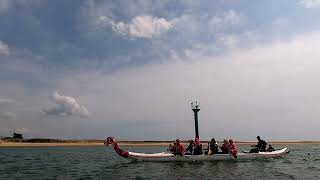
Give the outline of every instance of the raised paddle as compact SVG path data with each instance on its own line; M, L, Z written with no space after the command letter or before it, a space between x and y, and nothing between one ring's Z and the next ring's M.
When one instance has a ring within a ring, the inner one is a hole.
M210 144L208 142L208 154L209 156L212 152L211 147L210 149Z

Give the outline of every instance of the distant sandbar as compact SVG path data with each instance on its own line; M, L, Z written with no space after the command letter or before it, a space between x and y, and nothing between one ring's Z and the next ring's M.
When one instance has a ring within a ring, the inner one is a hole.
M78 146L82 147L99 146L104 146L103 141L99 142L88 142L84 141L70 142L49 143L40 143L20 142L7 142L1 141L0 143L0 147L74 147ZM119 141L119 144L123 146L167 146L171 143L172 145L173 141ZM285 145L290 145L309 144L319 144L320 146L320 141L277 141L275 142L269 142L270 144ZM243 141L239 142L235 142L238 144L241 145L249 145L256 144L256 142L252 142ZM207 145L207 141L203 141L202 143ZM183 141L183 143L187 143L187 141Z

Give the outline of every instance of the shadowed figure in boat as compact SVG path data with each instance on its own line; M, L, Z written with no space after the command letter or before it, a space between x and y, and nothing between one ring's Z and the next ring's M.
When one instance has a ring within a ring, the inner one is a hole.
M190 141L189 139L188 146L186 149L186 153L184 154L188 155L192 155L193 153L194 145L194 141L191 139Z
M215 139L213 137L208 144L208 148L209 146L208 151L208 155L218 154L219 152L219 147Z
M228 140L225 139L223 142L223 145L219 148L222 150L222 154L228 154L229 152L229 144Z
M202 155L203 154L202 145L200 142L199 138L195 138L194 145L194 150L193 155Z
M276 150L269 144L269 146L267 150L267 152L271 152Z
M176 145L175 141L173 144L175 145L170 144L167 150L172 153L175 153Z
M252 147L256 147L252 149L251 148L250 153L266 152L266 150L267 142L261 139L260 136L257 136L257 141L258 139L257 145L250 146Z

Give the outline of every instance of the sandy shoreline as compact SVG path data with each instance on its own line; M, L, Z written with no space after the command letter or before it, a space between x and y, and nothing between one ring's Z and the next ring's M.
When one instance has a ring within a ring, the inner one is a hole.
M93 142L85 142L65 143L35 143L15 142L3 142L3 140L0 144L0 147L74 147L78 146L83 147L100 146L104 146L104 144L103 143ZM171 143L169 142L136 142L138 141L131 142L125 141L127 142L119 142L120 145L125 146L167 146ZM270 144L285 145L289 145L310 144L320 144L320 141L294 141L290 142L269 142ZM237 142L237 144L242 145L249 145L256 144L256 142ZM207 142L203 142L203 144L207 144Z

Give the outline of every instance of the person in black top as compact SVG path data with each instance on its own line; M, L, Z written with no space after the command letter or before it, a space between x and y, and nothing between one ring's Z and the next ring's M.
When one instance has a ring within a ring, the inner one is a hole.
M174 154L176 150L176 144L175 141L173 145L170 144L168 150L170 152Z
M192 139L190 141L189 139L189 144L187 148L186 149L186 154L188 155L192 155L193 154L194 142Z
M200 142L199 138L195 138L194 144L194 148L193 155L202 155L203 154L202 145Z
M257 135L258 144L251 147L255 147L255 148L250 150L251 153L264 152L266 152L266 148L267 144L266 141L262 140L259 135L258 137Z
M230 147L229 141L225 139L223 142L223 145L219 148L222 150L222 154L228 154L229 152L229 145Z
M218 151L219 147L215 139L213 138L212 138L209 144L209 147L211 151L210 152L209 150L210 154L208 152L208 155L218 154L219 152Z
M269 146L267 150L267 152L271 152L276 150L269 144Z

